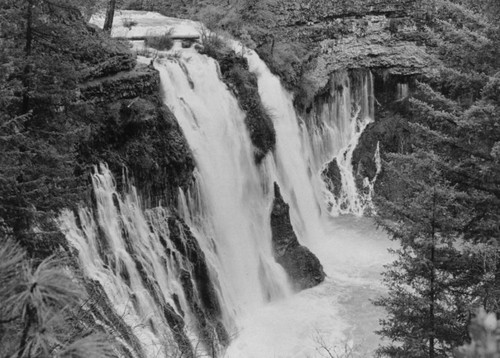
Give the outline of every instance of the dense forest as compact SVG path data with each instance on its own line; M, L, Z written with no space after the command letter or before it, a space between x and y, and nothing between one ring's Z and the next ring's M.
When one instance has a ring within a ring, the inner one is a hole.
M451 355L454 348L468 340L468 328L477 309L482 308L490 312L498 312L499 299L498 260L500 170L498 152L499 144L500 86L499 68L500 34L498 24L498 5L493 2L475 5L475 12L468 8L468 4L436 1L429 18L422 21L422 40L439 61L431 75L417 78L411 95L394 113L397 123L404 127L403 144L397 153L388 153L385 158L384 171L396 193L382 190L377 191L378 222L402 247L395 252L397 260L387 268L384 279L389 289L388 295L374 302L387 309L388 317L382 321L382 328L378 333L391 341L377 350L381 356L400 357L445 357Z
M82 98L82 84L124 70L132 70L137 64L126 43L110 38L109 34L86 24L90 14L107 6L107 2L64 0L1 0L0 12L0 357L106 357L116 355L103 331L83 309L88 294L81 274L72 262L71 253L55 219L63 208L75 209L81 202L93 202L88 176L94 165L105 160L118 174L126 166L138 181L149 181L148 193L166 192L161 199L170 200L169 188L183 185L172 178L171 172L191 172L193 164L191 156L170 158L160 153L188 151L176 135L181 132L165 109L159 110L158 94L149 93L138 101L124 101L111 105ZM418 36L417 41L432 56L433 62L425 72L409 79L410 95L394 104L384 115L397 129L399 145L382 142L383 169L375 190L376 221L401 247L394 252L396 260L385 268L384 280L388 293L372 302L388 311L378 333L384 339L377 352L380 357L498 357L495 313L500 311L500 5L497 0L425 0L414 15ZM225 6L211 6L203 13L203 2L193 2L186 14L209 23L212 29L228 31L251 47L266 37L256 21L248 31L234 25L246 20L232 12L228 23L221 27L212 17ZM295 93L302 93L304 84L294 83L298 59L306 57L305 51L292 46L274 49L274 39L273 48L259 53ZM165 11L160 2L136 1L125 3L110 0L113 7ZM151 118L166 118L164 124L158 125L138 118L145 110ZM251 3L259 17L259 1L236 2L242 8ZM158 133L165 134L170 141L159 140ZM115 112L128 119L122 121Z

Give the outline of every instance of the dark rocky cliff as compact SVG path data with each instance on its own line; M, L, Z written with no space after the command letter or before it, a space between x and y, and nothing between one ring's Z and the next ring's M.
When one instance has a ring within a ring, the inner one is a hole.
M301 290L313 287L324 281L326 275L320 262L316 256L306 247L300 244L291 224L289 212L289 206L283 199L281 195L279 186L275 182L274 187L275 197L271 214L272 243L275 259L282 266L289 277L295 289Z
M173 114L162 102L160 95L160 81L158 72L150 67L139 64L129 71L120 71L114 74L84 82L80 88L81 95L79 105L82 109L82 119L88 123L91 131L87 141L80 144L80 160L85 165L92 165L101 161L108 163L114 174L121 178L124 169L129 169L127 176L137 183L143 197L153 205L162 199L167 203L175 202L178 187L187 188L191 182L194 161L186 140Z

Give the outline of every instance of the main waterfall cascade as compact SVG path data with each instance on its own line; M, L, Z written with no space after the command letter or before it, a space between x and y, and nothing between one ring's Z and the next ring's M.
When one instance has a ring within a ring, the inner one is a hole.
M191 50L185 51L175 60L164 59L156 61L155 66L159 71L165 95L165 103L171 108L183 130L192 149L197 165L196 194L186 193L186 209L180 211L187 214L184 219L192 225L204 250L212 257L221 281L226 285L224 301L227 309L234 315L241 311L250 311L268 300L286 295L289 290L285 274L273 258L271 250L271 237L269 211L271 186L273 181L272 170L262 169L254 164L253 148L244 123L245 114L240 109L237 101L219 78L217 64L214 60ZM217 246L217 255L213 247ZM215 239L215 245L210 244Z
M371 74L367 71L352 75L342 71L331 78L331 94L315 106L307 117L301 118L294 109L292 97L253 51L244 51L251 71L257 76L260 96L265 106L271 111L276 131L276 148L259 165L254 162L254 150L244 122L245 116L236 99L221 79L218 65L214 60L191 49L182 49L178 45L171 53L156 59L153 66L159 71L165 103L175 115L193 152L196 161L195 184L188 192L179 191L179 207L177 213L189 227L204 254L216 298L221 305L220 320L230 336L240 334L229 347L226 357L292 357L283 347L280 352L255 351L253 345L267 347L262 341L252 343L255 337L250 326L256 327L291 303L305 307L310 301L321 305L312 316L321 323L321 330L330 330L328 337L336 340L347 339L344 334L350 325L331 304L335 281L328 277L328 283L307 293L293 294L285 272L274 260L271 244L270 214L274 181L280 185L284 199L289 204L292 223L301 243L311 247L321 260L334 243L337 251L332 255L339 265L357 249L349 248L349 256L341 253L345 238L332 232L331 216L348 213L361 215L370 202L370 194L358 194L352 171L352 155L362 131L373 118L373 82ZM59 219L71 245L78 250L80 262L86 276L100 283L114 308L138 338L147 358L169 353L176 338L168 328L170 323L163 312L171 311L184 319L186 336L206 353L214 355L223 354L208 347L196 326L198 318L180 278L185 271L194 279L193 267L172 242L168 218L174 214L163 208L143 210L134 189L121 196L117 193L109 170L103 165L93 176L93 186L97 203L95 210L81 208L77 215L67 211ZM321 175L325 165L335 158L342 174L341 196L335 198L328 190ZM327 263L327 274L342 280L345 270ZM301 348L295 357L322 356L312 348ZM365 262L352 266L363 270ZM385 255L380 253L380 261L384 263ZM255 323L256 317L262 317L261 323ZM151 59L139 58L148 64ZM347 292L345 287L338 292Z

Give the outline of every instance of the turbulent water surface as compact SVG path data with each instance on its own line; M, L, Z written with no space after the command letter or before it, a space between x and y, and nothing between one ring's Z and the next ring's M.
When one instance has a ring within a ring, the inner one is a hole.
M382 265L390 261L386 248L391 245L383 233L376 231L371 220L360 216L370 206L371 182L366 182L367 190L360 194L354 182L351 161L352 153L362 131L373 118L373 80L368 70L353 76L347 73L336 74L332 79L334 90L324 102L316 105L312 117L304 120L296 114L291 96L254 52L245 51L250 71L257 76L262 103L271 111L277 138L276 148L259 165L254 162L254 150L244 122L245 116L233 94L223 82L216 61L193 50L177 47L153 61L160 74L165 103L175 115L193 152L196 163L196 184L187 192L179 192L179 212L190 228L204 253L222 310L223 325L231 336L231 343L223 355L229 358L316 357L369 357L379 341L374 334L381 313L369 300L384 292L379 280ZM82 207L78 220L68 211L61 217L61 224L74 247L78 248L82 265L87 276L101 283L116 311L126 312L126 321L143 344L146 355L168 354L170 348L162 344L168 335L167 324L159 313L166 306L171 307L189 323L196 320L178 280L181 271L192 269L171 264L171 256L179 254L167 239L170 234L165 220L171 213L161 208L143 211L134 192L121 198L116 192L109 171L104 166L93 181L98 203L95 214ZM274 260L271 245L270 215L274 181L280 185L285 201L289 204L292 224L301 244L308 246L320 259L327 275L325 282L314 288L293 294L285 272ZM155 14L136 12L125 12L114 20L118 25L113 34L138 37L176 26L189 35L196 31L196 24L165 18ZM342 178L342 194L337 199L327 190L321 174L324 165L334 157L337 161ZM120 24L121 18L136 18L138 24L130 34ZM105 254L104 244L112 249L113 255ZM199 338L191 331L189 335L195 344ZM147 64L152 59L139 58Z
M379 343L379 337L372 332L378 328L378 321L384 312L370 304L370 300L384 293L379 277L383 265L392 259L386 249L391 245L384 233L376 230L370 219L351 216L330 219L328 237L323 242L310 247L320 259L328 276L324 283L314 288L303 291L289 298L271 303L255 313L248 315L243 321L242 329L227 351L227 358L243 357L247 358L300 357L372 357L374 350Z

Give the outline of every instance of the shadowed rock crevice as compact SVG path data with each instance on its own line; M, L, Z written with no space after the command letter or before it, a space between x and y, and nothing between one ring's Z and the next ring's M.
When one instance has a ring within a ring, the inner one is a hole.
M217 356L220 350L219 343L222 347L229 345L229 336L222 323L222 309L220 305L215 287L207 265L205 255L191 231L189 227L180 218L168 217L168 223L170 234L170 240L181 255L184 262L183 267L190 267L190 272L182 269L180 278L185 296L192 312L196 315L197 321L197 329L207 349L212 356Z
M301 290L313 287L321 283L327 277L319 260L307 247L300 245L296 235L291 224L289 212L289 206L282 198L278 184L274 183L275 197L271 214L272 243L275 260L283 267L290 278L295 289Z

